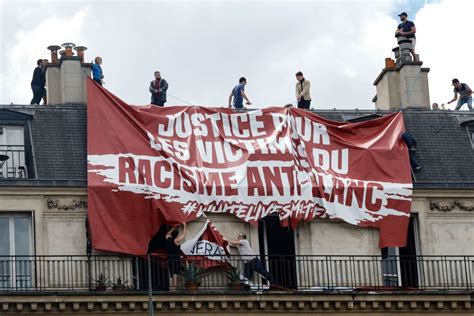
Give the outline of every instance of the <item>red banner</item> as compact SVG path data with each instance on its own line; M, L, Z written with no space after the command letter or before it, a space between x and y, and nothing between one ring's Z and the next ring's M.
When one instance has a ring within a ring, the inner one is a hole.
M393 113L374 120L357 123L336 122L321 117L312 112L293 108L269 108L239 113L227 108L130 106L88 79L88 184L89 216L93 248L101 250L140 255L146 253L149 241L161 224L177 225L184 221L191 221L207 213L229 213L246 222L257 224L258 220L271 214L278 214L282 224L296 226L299 221L308 221L318 218L338 219L359 226L380 228L380 247L405 245L411 204L412 186L407 147L400 137L404 130L402 113Z

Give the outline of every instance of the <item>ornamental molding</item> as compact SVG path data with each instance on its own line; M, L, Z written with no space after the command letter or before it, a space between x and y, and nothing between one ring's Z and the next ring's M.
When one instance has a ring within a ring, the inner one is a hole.
M168 314L181 314L185 313L206 315L217 313L233 315L245 313L269 313L283 315L300 313L311 314L331 313L337 315L358 313L377 314L405 314L430 315L440 313L444 315L452 314L461 315L472 315L473 309L471 302L471 294L461 293L457 294L449 293L436 294L395 292L390 294L373 293L369 295L359 294L338 294L334 293L329 295L309 293L295 295L291 293L251 295L241 293L235 294L181 294L163 293L159 295L154 295L152 307L156 313L162 312ZM149 311L148 296L141 294L124 293L117 295L107 295L96 293L75 295L71 292L67 295L26 295L17 295L0 296L0 314L10 315L16 313L46 315L72 315L85 314L93 316L108 313L132 315L147 315Z
M50 210L62 210L71 211L79 209L87 209L88 205L87 201L84 199L75 199L68 201L63 201L56 199L48 199L47 202L47 208Z
M430 201L430 210L435 211L446 212L450 212L456 209L466 212L474 212L474 206L469 206L462 202L458 201L454 201L450 203L442 202L436 202Z

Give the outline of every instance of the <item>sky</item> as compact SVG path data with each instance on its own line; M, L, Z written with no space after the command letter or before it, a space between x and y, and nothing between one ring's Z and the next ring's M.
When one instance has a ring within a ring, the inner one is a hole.
M451 79L456 78L474 87L472 24L474 0L410 0L245 1L105 1L40 1L0 0L0 104L28 104L32 96L30 81L38 58L51 58L46 46L70 42L88 47L85 60L92 61L95 56L102 56L105 87L129 104L148 104L150 100L149 84L156 69L169 84L167 105L227 106L229 93L240 77L245 76L248 81L246 91L255 108L294 103L295 73L300 70L311 83L312 107L322 109L375 109L371 100L376 92L373 82L384 66L384 58L393 56L391 50L397 45L393 36L399 21L397 14L405 10L417 28L417 49L424 67L430 67L429 78L431 102L445 103L453 97Z

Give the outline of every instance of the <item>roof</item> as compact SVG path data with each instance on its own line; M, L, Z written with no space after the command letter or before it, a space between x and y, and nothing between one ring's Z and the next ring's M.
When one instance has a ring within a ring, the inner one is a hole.
M87 186L87 117L86 106L80 105L50 106L10 105L4 106L0 105L0 122L5 124L6 112L11 118L11 112L27 114L31 117L30 124L25 130L31 138L32 148L32 154L34 158L34 168L36 172L36 179L9 179L0 181L0 185L39 186Z
M87 186L87 117L86 106L76 105L50 106L8 105L0 106L0 112L6 113L6 108L11 118L12 111L33 116L31 123L31 136L36 167L37 177L33 180L23 179L8 183L16 185ZM458 111L403 110L406 128L417 139L416 159L424 168L415 174L414 187L420 189L426 188L431 189L474 189L474 150L472 146L465 125L471 125L462 123L474 120L474 112ZM361 121L375 118L379 115L390 113L390 111L372 110L317 110L316 113L329 119L340 121ZM1 180L0 185L5 185L6 180ZM4 122L0 113L0 122Z

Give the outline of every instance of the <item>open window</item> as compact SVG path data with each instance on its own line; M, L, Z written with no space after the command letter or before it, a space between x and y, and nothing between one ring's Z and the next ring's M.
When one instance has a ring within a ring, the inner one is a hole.
M415 288L419 286L417 254L417 238L418 234L417 223L417 217L415 213L410 217L407 242L407 246L402 248L395 247L383 248L382 251L382 263L383 285L386 286L399 286Z

